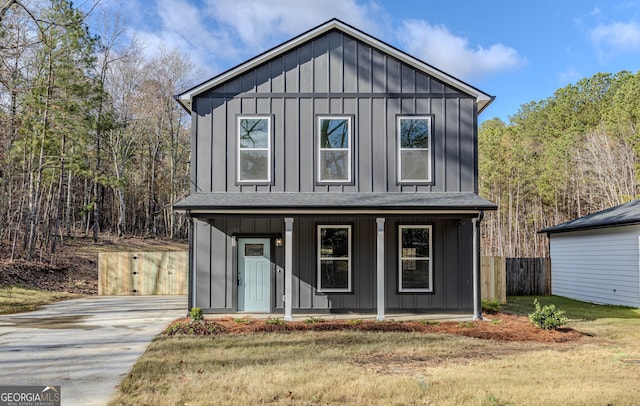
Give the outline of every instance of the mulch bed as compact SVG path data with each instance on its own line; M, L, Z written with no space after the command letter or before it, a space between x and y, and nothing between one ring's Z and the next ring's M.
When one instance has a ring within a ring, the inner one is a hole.
M222 318L206 319L202 322L192 322L187 318L180 319L173 322L163 333L168 336L181 335L206 335L256 333L269 332L320 331L360 331L383 332L415 332L460 335L469 337L502 341L521 341L551 343L558 343L574 341L580 339L584 334L569 328L562 328L555 330L542 330L532 324L528 318L505 314L490 315L490 320L466 322L388 321L381 322L364 320L338 320L314 319L314 322L297 321L293 322L285 322L279 319L240 319Z

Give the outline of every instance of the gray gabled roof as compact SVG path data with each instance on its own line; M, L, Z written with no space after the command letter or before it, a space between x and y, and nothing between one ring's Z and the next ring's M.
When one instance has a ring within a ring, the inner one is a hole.
M255 57L175 96L176 100L187 110L191 111L192 100L195 96L224 83L311 40L332 30L336 29L345 33L364 43L398 59L402 62L455 88L475 98L478 104L478 112L482 111L493 101L494 97L394 47L359 30L339 20L334 18L294 38Z
M253 192L249 193L235 192L218 192L216 193L194 193L174 205L174 210L185 211L208 212L212 213L234 211L248 213L272 213L286 211L294 212L335 210L342 211L360 211L367 212L378 211L411 210L451 212L467 211L496 210L496 205L480 197L476 193L460 192L451 193L421 192L410 193L404 192L372 192L368 193L354 192Z
M539 233L548 233L548 234L589 229L617 226L635 224L640 223L640 198L627 203L594 213L560 224L540 230Z

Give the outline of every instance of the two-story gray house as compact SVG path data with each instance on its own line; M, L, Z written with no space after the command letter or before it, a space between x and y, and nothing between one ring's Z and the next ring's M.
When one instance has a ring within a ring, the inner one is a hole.
M484 210L495 210L495 205L478 196L477 116L494 99L489 95L335 18L175 97L192 115L191 194L174 206L191 218L189 305L210 312L282 313L288 321L293 313L372 312L381 320L389 313L443 311L479 315L479 224Z

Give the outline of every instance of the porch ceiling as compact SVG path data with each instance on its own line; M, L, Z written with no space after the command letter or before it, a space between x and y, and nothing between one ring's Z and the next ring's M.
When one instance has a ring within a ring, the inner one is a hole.
M193 213L282 213L286 212L323 213L334 211L367 213L390 212L429 212L452 213L470 213L485 210L495 210L497 206L474 193L464 192L418 192L414 193L398 192L370 193L328 192L253 192L249 193L231 192L221 192L219 193L194 193L174 205L174 209L178 211L189 211Z

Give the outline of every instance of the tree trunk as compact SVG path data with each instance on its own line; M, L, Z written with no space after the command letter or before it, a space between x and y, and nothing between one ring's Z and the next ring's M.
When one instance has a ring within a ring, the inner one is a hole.
M39 222L41 191L43 179L42 179L44 167L44 148L48 125L49 105L52 96L53 80L53 63L51 53L48 54L48 67L47 90L44 105L41 136L40 139L40 148L37 169L36 167L37 175L35 189L30 204L30 208L28 224L27 255L28 260L32 259L34 247L37 239Z

